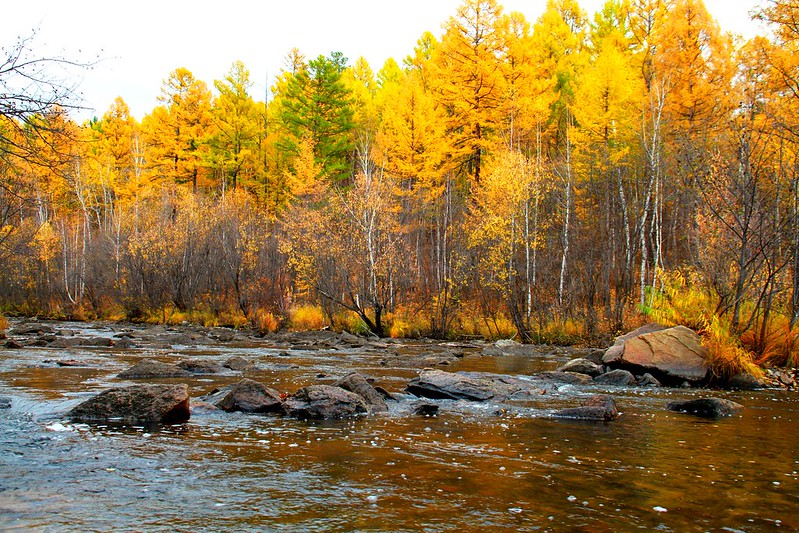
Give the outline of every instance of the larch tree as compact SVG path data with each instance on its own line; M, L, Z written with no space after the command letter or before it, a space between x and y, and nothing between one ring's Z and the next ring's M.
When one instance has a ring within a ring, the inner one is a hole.
M502 56L505 49L499 24L502 9L496 0L466 0L457 10L457 14L449 19L445 25L445 32L440 45L436 50L437 86L438 96L447 114L448 133L453 139L453 156L462 169L475 183L479 183L484 156L490 149L498 129L500 104L503 96Z
M213 101L212 116L215 127L214 132L209 140L210 150L209 158L213 167L222 174L221 181L222 191L228 187L235 189L240 185L250 189L254 188L255 170L259 128L259 119L255 103L249 93L252 84L249 71L240 60L232 65L225 79L213 82L220 95Z
M210 133L211 123L211 93L204 82L196 79L190 71L184 68L177 68L165 81L159 99L163 106L156 107L150 115L146 116L142 123L148 148L147 161L153 178L181 184L189 184L192 190L196 191L204 182L206 175L206 155L208 151L207 139Z

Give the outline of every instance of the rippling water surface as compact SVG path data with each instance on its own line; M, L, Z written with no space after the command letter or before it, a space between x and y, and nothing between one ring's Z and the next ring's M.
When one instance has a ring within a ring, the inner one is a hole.
M216 413L193 416L186 424L157 429L73 425L62 417L67 408L105 388L124 384L113 376L145 356L167 361L195 357L222 361L235 353L252 359L259 367L246 375L289 393L308 383L329 383L353 370L372 376L388 391L401 392L408 379L446 354L446 346L421 343L392 344L389 349L295 349L265 339L209 345L177 344L122 350L106 348L0 350L0 395L12 398L12 408L0 410L0 530L83 531L167 530L188 531L614 531L622 530L725 531L799 530L799 394L776 391L711 393L746 405L743 417L709 421L666 411L666 402L709 392L671 389L608 389L566 386L559 394L530 406L443 402L440 417L415 417L395 406L389 415L350 421L308 423L275 416ZM486 357L467 348L445 370L487 371L518 375L553 369L567 359L566 355ZM612 392L623 416L608 424L548 419L548 409L576 404L580 397L598 392ZM241 378L239 374L186 379L193 398ZM78 334L112 335L111 326L71 324ZM45 361L78 358L86 367L59 367Z

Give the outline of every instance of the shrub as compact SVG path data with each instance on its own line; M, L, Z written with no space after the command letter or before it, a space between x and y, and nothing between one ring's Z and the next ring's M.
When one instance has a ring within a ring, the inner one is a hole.
M326 321L324 311L319 305L304 304L293 308L290 312L289 323L292 330L299 331L320 330L326 325Z
M366 325L358 314L350 310L337 312L333 317L333 325L334 329L348 332L357 335L368 335L370 331L367 325Z
M252 327L262 334L272 333L280 329L281 323L282 321L271 312L263 308L259 308L251 313L250 320Z
M707 365L715 376L724 379L740 373L747 373L761 377L762 371L756 366L754 354L743 345L740 338L732 332L729 317L716 314L717 298L709 291L702 289L695 276L674 271L661 274L663 285L662 290L650 292L649 301L653 304L642 311L653 320L665 326L683 325L696 331L702 336L702 345L708 350Z
M428 334L431 330L431 322L428 316L424 313L420 311L415 312L403 307L398 307L395 312L387 317L386 320L389 324L388 331L389 336L393 338L418 338Z
M6 330L7 330L9 326L8 322L4 316L0 314L0 333L4 334Z

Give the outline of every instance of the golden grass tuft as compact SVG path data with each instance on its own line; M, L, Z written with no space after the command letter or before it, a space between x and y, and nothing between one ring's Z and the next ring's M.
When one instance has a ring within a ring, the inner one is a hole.
M280 329L282 321L275 315L272 312L262 308L259 308L251 313L250 320L252 327L262 334L273 333Z
M393 338L418 338L428 334L432 328L430 319L424 312L415 312L399 306L391 315L387 316L388 328L388 335Z
M292 330L299 331L319 330L325 327L326 323L325 313L321 306L308 304L304 304L293 308L290 312L289 321L289 325Z

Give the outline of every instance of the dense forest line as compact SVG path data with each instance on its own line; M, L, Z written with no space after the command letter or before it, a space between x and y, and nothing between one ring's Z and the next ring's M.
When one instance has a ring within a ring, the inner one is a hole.
M292 49L267 101L253 98L248 69L239 61L211 88L180 67L164 81L158 106L138 122L120 97L102 117L77 125L56 89L50 99L2 97L0 127L0 306L8 314L252 325L268 332L284 326L343 328L397 336L506 336L529 342L597 342L648 320L691 325L704 333L708 346L730 366L756 363L797 364L799 303L799 33L797 0L770 0L756 14L774 33L745 41L721 31L700 0L609 0L591 21L574 0L551 0L537 22L503 10L495 0L465 0L437 36L426 32L402 65L390 59L375 73L363 58L351 64L340 52L311 59ZM9 51L0 77L19 74L29 51L25 39Z

